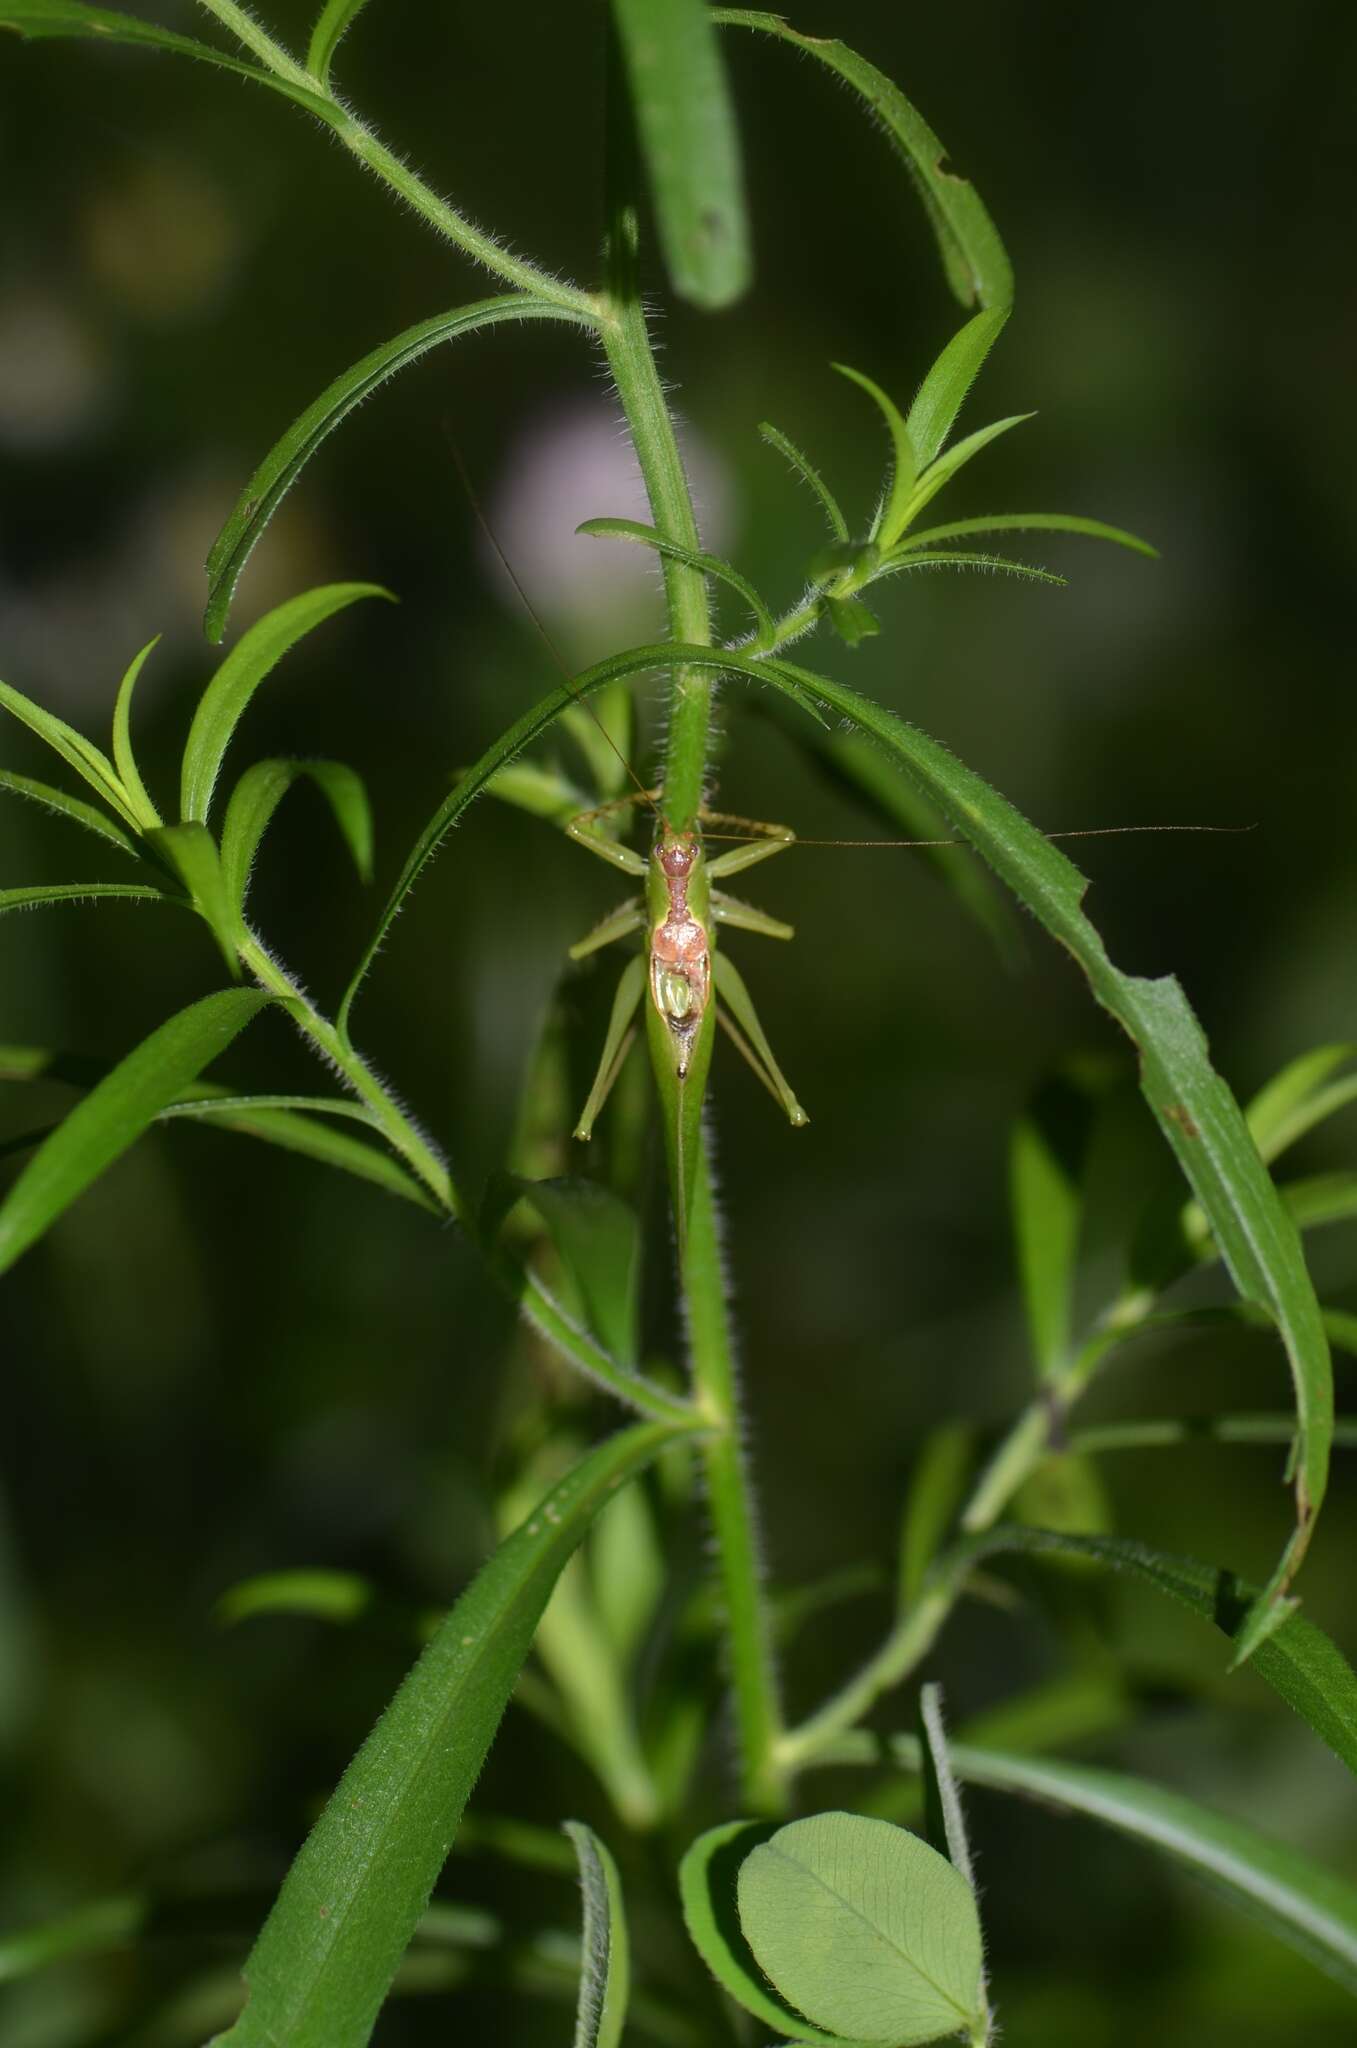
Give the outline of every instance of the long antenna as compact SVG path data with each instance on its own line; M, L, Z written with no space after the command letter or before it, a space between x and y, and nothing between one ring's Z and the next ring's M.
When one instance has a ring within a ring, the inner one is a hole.
M1257 825L1230 826L1203 824L1174 824L1170 823L1075 829L1044 833L1042 837L1053 840L1154 833L1196 833L1230 835L1247 834L1257 829ZM971 840L955 838L915 839L810 839L797 835L791 844L807 847L828 847L921 849L972 846ZM706 839L746 843L753 835L703 832Z
M561 675L576 706L590 718L623 768L638 794L659 820L661 815L649 791L645 788L630 762L584 695L578 691L571 671L553 640L495 532L476 492L449 422L444 419L443 429L458 476L482 532Z

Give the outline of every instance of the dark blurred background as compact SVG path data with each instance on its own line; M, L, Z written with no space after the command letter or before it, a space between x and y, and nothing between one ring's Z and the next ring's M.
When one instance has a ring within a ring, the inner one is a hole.
M1090 840L1091 911L1120 966L1182 976L1224 1072L1244 1096L1304 1047L1357 1035L1351 604L1357 298L1351 261L1357 16L1346 4L900 7L891 0L823 0L793 20L858 46L902 83L982 190L1016 262L1018 306L966 418L1038 411L965 473L941 516L1030 508L1087 512L1147 534L1163 561L1033 535L1014 551L1072 577L1064 592L987 579L901 579L884 591L880 640L809 655L933 731L1048 829L1172 821L1256 827L1246 836ZM222 1632L212 1603L242 1575L303 1563L357 1569L415 1606L445 1601L488 1547L491 1478L544 1370L453 1235L357 1184L222 1133L180 1127L144 1142L7 1281L0 1555L0 1926L21 1925L172 1873L275 1881L311 1810L392 1688L409 1653L400 1633L273 1620ZM410 322L490 289L290 108L205 71L128 50L2 41L0 75L0 675L102 740L122 667L157 632L136 725L151 786L169 792L194 698L214 664L200 632L205 548L265 448L339 370ZM767 1555L780 1581L891 1553L904 1481L927 1428L957 1412L998 1428L1030 1384L1004 1201L1008 1127L1035 1082L1071 1053L1125 1051L1069 964L1035 930L1016 973L909 854L805 849L761 869L750 895L798 924L797 945L739 947L767 1029L813 1121L793 1136L736 1060L718 1058L714 1094ZM352 610L290 655L251 709L233 759L318 751L362 764L378 813L379 891L364 897L311 794L290 798L265 845L253 910L320 1001L333 1000L411 840L460 767L551 682L550 659L479 542L446 427L558 643L574 662L647 635L659 619L654 575L620 579L607 545L570 537L583 516L631 510L613 404L583 343L541 326L439 350L354 417L306 471L244 577L234 627L313 581L371 577L402 601ZM785 602L818 542L815 508L755 432L768 417L807 447L856 514L870 508L883 458L875 415L829 363L854 363L904 400L959 319L900 168L845 93L784 50L731 37L757 235L757 289L724 318L666 310L660 331L714 545ZM1144 1853L986 1796L974 1801L1006 2040L1052 2048L1351 2042L1352 2006L1319 1975ZM604 868L520 813L478 805L402 917L357 1014L356 1035L474 1182L504 1162L520 1085L571 943L618 895ZM337 61L340 84L437 187L524 250L587 279L599 237L602 6L436 7L374 0ZM1150 1721L1107 1752L1357 1871L1357 1800L1338 1763L1191 1619L1118 1593L1095 1618L1155 1699ZM7 919L0 931L0 1035L114 1058L221 976L208 934L149 908L109 905ZM1278 1451L1202 1447L1106 1460L1118 1527L1260 1574L1287 1523ZM55 1970L0 1995L4 2048L81 2048L169 2000L146 2042L193 2043L220 2014L177 2009L171 1949ZM1097 1404L1108 1415L1283 1406L1276 1347L1243 1337L1144 1348ZM876 829L732 692L720 801L820 837ZM1127 1063L1102 1146L1087 1303L1106 1299L1137 1203L1170 1176ZM937 1662L960 1717L1062 1667L1050 1629L981 1610L958 1621ZM483 1795L497 1809L602 1817L595 1792L534 1724L511 1716ZM379 2040L566 2040L567 2012L483 1993L391 2009ZM110 873L65 824L11 802L0 813L0 877L8 884ZM1308 1610L1352 1653L1352 1488L1343 1458L1305 1582ZM827 1621L788 1675L803 1709L882 1626L870 1599ZM245 1087L323 1086L282 1023L264 1020L217 1070ZM1324 1300L1357 1307L1349 1232L1312 1240ZM586 1050L613 985L599 965L565 989ZM1300 1168L1351 1160L1351 1122L1308 1140ZM0 1133L20 1132L62 1103L9 1089ZM3 764L57 779L36 740L9 724ZM470 1902L502 1895L504 1880L468 1860L445 1888ZM295 48L309 25L300 0L272 0L268 16ZM570 1888L543 1879L546 1918L573 1925ZM165 0L159 19L207 35L206 17Z

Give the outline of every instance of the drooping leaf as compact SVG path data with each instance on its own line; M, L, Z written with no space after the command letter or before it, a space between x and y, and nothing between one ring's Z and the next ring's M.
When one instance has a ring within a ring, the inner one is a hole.
M134 832L138 829L138 822L113 765L98 747L73 728L10 686L0 682L0 709L6 710L43 740L80 775Z
M574 2048L618 2048L623 2038L630 1986L629 1940L620 1879L612 1854L596 1834L583 1823L570 1821L563 1824L577 1855L583 1903L582 1955Z
M147 885L136 884L77 883L73 884L24 886L0 891L0 913L66 903L81 903L107 898L168 903L188 901L173 896L164 891Z
M512 1189L537 1210L580 1294L589 1325L608 1352L627 1370L637 1363L641 1245L640 1221L632 1207L600 1183L581 1176L537 1181L512 1176Z
M312 780L323 795L364 883L372 879L373 831L371 812L363 780L356 771L342 762L326 760L296 760L272 758L256 763L241 776L229 799L222 830L221 867L228 900L237 916L243 910L250 874L260 841L281 799L299 778Z
M619 1433L582 1460L496 1552L447 1617L354 1759L295 1861L245 1968L249 1994L243 2014L219 2041L233 2048L363 2048L455 1836L458 1822L527 1653L540 1615L561 1569L616 1486L648 1463L677 1434L670 1424L643 1424Z
M314 27L308 48L307 69L323 86L328 86L331 66L336 47L366 3L366 0L324 0L324 5Z
M116 825L105 813L49 784L10 771L0 770L0 788L33 801L58 816L63 816L135 858L140 858L140 850L133 839Z
M739 1820L719 1825L695 1839L682 1859L679 1870L679 1887L685 1923L696 1948L721 1987L747 2011L782 2036L793 2035L799 2040L820 2043L838 2040L836 2036L823 2033L781 2000L761 1969L743 1932L737 1908L737 1875L747 1856L776 1832L776 1824Z
M955 1771L967 1782L1017 1794L1062 1811L1083 1815L1163 1852L1227 1897L1353 1992L1357 1992L1357 1888L1288 1845L1272 1840L1251 1826L1215 1812L1181 1793L1126 1774L1053 1760L1029 1758L954 1743L948 1752ZM921 1746L912 1738L899 1738L893 1745L902 1762L918 1767Z
M183 1118L218 1126L275 1145L362 1179L436 1215L444 1214L436 1200L396 1159L372 1144L330 1127L317 1113L369 1123L371 1118L355 1104L318 1098L243 1097L222 1089L218 1100L206 1095L200 1083L192 1099L175 1102L161 1112L161 1120Z
M1257 1603L1258 1590L1229 1570L1163 1552L1128 1538L1071 1535L1006 1523L966 1541L938 1567L949 1584L957 1583L982 1560L1008 1552L1032 1555L1065 1555L1086 1558L1155 1587L1214 1624L1235 1646ZM1357 1674L1328 1635L1293 1611L1253 1650L1252 1668L1287 1701L1333 1751L1357 1775Z
M146 788L137 765L130 738L130 716L133 693L142 668L161 637L157 635L136 654L123 675L115 702L112 739L114 764L128 799L143 829L156 827L162 822L159 813Z
M75 36L140 45L192 57L277 92L330 126L341 127L347 118L343 109L324 97L200 42L120 12L79 4L79 0L0 0L0 28L12 28L28 39Z
M142 1133L164 1107L199 1076L271 998L255 990L230 990L205 997L168 1020L121 1062L73 1110L29 1162L0 1205L0 1272L7 1270Z
M676 560L724 583L738 593L755 617L758 630L755 646L760 647L770 645L774 634L774 623L768 606L751 584L733 565L721 558L680 545L645 523L619 517L601 517L585 520L575 529L580 535L629 541L650 547L663 556Z
M759 425L760 436L781 454L795 472L811 490L821 505L831 532L840 543L849 542L849 528L842 510L820 473L796 444L781 430L766 421Z
M974 2036L983 2019L981 1934L974 1895L965 1877L919 1837L885 1822L846 1813L822 1813L784 1826L746 1856L738 1871L737 1892L741 1927L757 1962L781 1995L822 2030L903 2048L967 2030Z
M796 32L778 15L764 11L717 7L710 12L717 23L769 33L827 66L855 90L890 137L913 182L939 246L948 283L962 304L998 309L1009 305L1013 297L1013 272L1006 252L985 206L969 180L952 171L945 146L904 94L880 71L840 41Z
M1072 1332L1076 1270L1085 1193L1085 1177L1096 1112L1096 1088L1088 1086L1089 1071L1076 1068L1056 1074L1037 1090L1014 1126L1010 1142L1009 1187L1019 1273L1034 1361L1040 1377L1050 1379L1066 1362Z
M1096 520L1074 515L1031 513L981 516L913 532L901 544L897 552L929 547L955 539L989 533L1029 531L1050 531L1100 539L1119 545L1153 559L1159 559L1159 549L1125 530Z
M1009 316L1007 306L979 312L952 338L927 373L912 404L906 422L917 471L925 469L941 451L971 387ZM882 537L888 546L894 537L888 534Z
M260 683L298 640L343 608L364 597L394 598L379 586L363 583L340 583L311 589L275 608L251 626L219 666L203 692L191 725L182 765L181 808L184 821L205 823L222 760L238 723Z
M613 11L667 270L676 293L712 311L738 300L748 285L751 266L738 132L718 39L707 0L613 0Z
M883 497L872 525L870 538L887 549L903 530L907 515L906 510L916 483L917 466L913 443L904 417L888 394L870 378L850 366L834 363L833 368L865 391L874 400L886 422L892 447L892 465L888 488Z
M203 625L208 639L215 644L221 640L235 587L246 562L281 501L317 448L354 408L400 370L442 342L508 320L550 318L582 325L580 318L565 309L522 293L511 293L476 302L424 320L377 347L334 380L292 424L257 467L214 542L207 558L209 597Z

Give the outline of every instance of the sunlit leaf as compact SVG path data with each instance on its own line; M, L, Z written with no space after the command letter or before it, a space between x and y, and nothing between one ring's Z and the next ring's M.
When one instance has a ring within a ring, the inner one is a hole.
M73 728L12 687L0 682L0 709L6 710L43 740L82 777L134 832L138 829L138 822L113 765L100 749Z
M209 641L220 642L237 580L282 499L318 447L354 408L395 374L441 342L509 320L550 318L581 324L579 317L560 307L520 292L476 302L424 320L385 342L336 378L278 439L250 479L213 544L206 563L210 594L203 624Z
M997 231L972 183L952 170L944 144L902 92L880 71L840 41L796 32L780 16L765 11L715 7L710 12L717 23L765 32L797 48L829 68L859 93L877 123L885 129L910 175L936 237L949 283L961 304L999 309L1012 303L1013 271Z
M68 1115L23 1170L0 1206L0 1273L7 1269L137 1139L165 1106L202 1073L271 998L258 991L230 990L205 997L171 1018L114 1068Z
M203 692L190 728L182 765L181 808L184 821L205 822L222 761L238 723L260 683L296 642L344 607L366 597L390 598L390 593L375 585L363 583L340 583L309 590L275 608L251 626L219 666Z
M967 395L1007 319L1007 306L979 312L954 336L927 373L908 413L906 427L914 455L916 471L922 471L936 458L945 443ZM887 546L896 536L888 532L882 535Z
M707 0L613 0L613 10L667 270L675 292L698 305L714 310L734 302L747 287L751 270L738 133L719 44Z
M245 2011L220 2041L238 2048L364 2048L444 1861L553 1585L592 1519L616 1488L675 1438L672 1426L647 1423L621 1432L582 1460L496 1552L446 1618L348 1769L291 1869L245 1969L249 1993Z
M53 813L80 825L124 852L140 858L140 849L132 838L111 821L105 813L51 785L10 771L0 770L0 789L25 797Z
M1213 1811L1180 1792L1129 1775L1055 1760L1032 1759L954 1743L948 1751L955 1771L969 1783L1022 1795L1048 1808L1086 1816L1168 1855L1250 1914L1351 1991L1357 1992L1357 1887L1287 1845L1271 1839L1249 1825ZM901 1760L917 1767L921 1746L911 1738L898 1738L892 1746Z
M778 2034L823 2044L837 2038L812 2026L789 2005L780 2000L758 1964L740 1924L736 1896L738 1872L746 1857L776 1832L776 1824L736 1820L709 1830L692 1843L680 1863L679 1884L685 1923L696 1948L722 1988L747 2011Z
M571 1821L563 1824L577 1855L583 1903L583 1923L581 1969L574 2048L619 2048L625 2026L630 1985L629 1940L620 1880L614 1859L605 1844L586 1824Z

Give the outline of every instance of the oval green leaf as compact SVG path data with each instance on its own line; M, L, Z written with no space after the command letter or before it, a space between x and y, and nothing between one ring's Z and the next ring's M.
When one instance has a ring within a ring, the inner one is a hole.
M963 1875L918 1837L885 1821L832 1811L789 1824L751 1852L741 1864L737 1886L740 1923L757 1962L784 1998L832 2034L906 2047L982 2026L980 1926L973 1892Z
M775 1833L777 1824L739 1820L712 1828L693 1842L679 1865L679 1886L685 1923L696 1948L723 1989L748 2012L780 2034L823 2043L838 2039L809 2026L803 2016L779 2000L763 1975L741 1927L736 1900L738 1873L746 1857Z
M441 1625L348 1769L291 1868L245 1968L249 1998L242 2016L218 2041L228 2048L364 2048L439 1873L556 1579L595 1515L621 1483L652 1460L678 1433L672 1425L651 1423L620 1432L582 1460L498 1549Z
M29 1162L0 1207L0 1273L8 1269L93 1182L141 1135L159 1112L197 1078L272 998L259 991L230 990L205 997L174 1016L118 1064L71 1112Z

